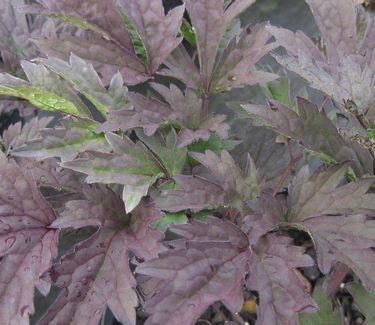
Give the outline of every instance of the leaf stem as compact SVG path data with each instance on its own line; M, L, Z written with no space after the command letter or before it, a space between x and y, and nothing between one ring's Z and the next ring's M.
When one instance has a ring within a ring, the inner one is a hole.
M319 113L324 112L324 108L326 104L329 99L329 96L324 96L323 102L322 103L318 109L318 111L321 112Z
M327 296L333 297L336 293L340 285L344 280L346 276L350 269L347 265L340 263L339 263L333 271L333 272L326 280L324 285Z
M282 186L285 182L289 174L293 168L296 163L302 158L302 153L300 153L296 156L293 156L292 152L291 151L291 146L288 141L288 147L290 154L291 158L286 168L279 181L275 187L272 193L272 196L275 197L280 190Z
M206 117L207 118L209 111L209 101L207 93L204 93L203 96L203 106L202 115L202 119L203 121Z

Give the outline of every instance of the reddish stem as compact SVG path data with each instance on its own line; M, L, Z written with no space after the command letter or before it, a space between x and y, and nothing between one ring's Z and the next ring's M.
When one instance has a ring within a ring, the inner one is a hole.
M282 186L286 180L289 174L293 168L296 163L302 158L302 154L301 153L294 157L292 155L292 158L288 164L287 167L284 172L279 181L275 187L272 193L272 196L275 197L280 190Z
M324 96L324 97L323 101L318 110L320 112L324 112L324 108L326 104L329 99L329 98L328 96Z
M208 96L209 95L205 94L203 96L203 103L202 120L203 120L208 116L209 110L209 103Z
M339 288L340 285L344 280L346 276L350 269L347 265L343 264L340 263L334 270L332 274L326 280L324 285L326 293L328 296L333 297L336 293Z

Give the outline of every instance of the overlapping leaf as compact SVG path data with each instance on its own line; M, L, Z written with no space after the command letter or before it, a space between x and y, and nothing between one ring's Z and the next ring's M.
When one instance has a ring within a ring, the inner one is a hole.
M307 166L303 167L298 173L294 180L288 199L290 208L288 214L289 221L297 220L301 221L313 216L326 215L350 214L354 213L375 214L375 205L374 201L375 195L371 193L367 193L373 182L372 178L363 179L340 186L349 167L345 165L342 166L338 165L326 171L316 172L313 176L309 177L309 170Z
M176 37L180 27L185 9L184 5L175 8L169 11L165 16L163 4L161 0L141 0L136 2L129 0L118 0L118 3L123 12L135 28L143 42L147 54L148 70L151 74L155 72L159 66L170 53L178 46L181 41L181 38Z
M243 218L243 229L251 236L258 238L270 231L277 229L279 225L287 225L308 232L312 238L317 251L319 269L325 274L329 272L336 262L344 263L358 275L368 289L374 288L375 273L373 271L375 242L374 237L375 222L371 219L375 214L374 194L368 192L373 182L371 178L360 179L355 182L345 184L345 176L348 165L338 165L325 170L317 170L311 177L307 166L300 170L290 186L286 205L278 200L262 195L259 199L252 202L247 205L255 212Z
M0 199L0 235L1 241L0 254L3 258L0 263L0 323L5 324L29 324L28 315L34 313L33 299L35 285L44 294L48 293L49 285L39 280L39 276L48 269L57 251L57 232L48 228L55 218L55 214L39 191L35 182L24 174L13 161L8 161L4 154L0 153L0 172L1 176Z
M132 93L128 94L129 100L135 109L125 109L109 113L109 120L99 127L98 131L112 131L121 130L125 131L132 128L142 127L146 135L153 135L159 126L168 122L180 125L182 129L179 133L177 143L178 147L183 147L188 145L199 139L208 140L212 132L216 133L222 138L228 138L228 126L224 121L226 116L220 115L207 116L203 121L201 117L202 102L195 92L189 88L182 92L175 84L168 87L159 84L153 83L152 86L158 93L164 97L166 103L160 101L155 98L146 97L140 94Z
M90 43L75 37L66 37L63 47L53 48L59 43L55 40L41 40L36 43L49 54L60 52L60 58L65 58L71 51L86 60L91 61L103 76L105 81L109 80L116 71L120 71L126 83L131 84L140 83L150 78L164 60L178 45L182 41L177 36L184 11L184 6L180 6L172 10L165 16L162 0L154 1L144 0L135 2L125 1L110 1L106 2L96 1L83 1L79 2L68 0L61 1L47 0L40 0L40 5L36 11L45 15L61 19L71 24L92 32ZM143 47L146 51L145 59L140 52ZM85 52L85 46L89 50Z
M67 118L60 120L64 127L59 127L40 130L41 137L28 142L25 146L20 147L16 150L11 151L13 155L23 157L30 157L38 160L42 160L47 158L58 157L63 161L73 160L78 154L90 150L95 150L99 152L109 152L110 149L104 135L95 133L98 123L88 119L79 119L67 117Z
M113 134L106 134L106 138L110 146L114 153L110 154L105 154L97 152L90 153L88 158L82 158L64 163L63 167L71 169L89 175L85 180L89 183L99 182L107 184L115 183L124 185L123 194L126 210L128 212L132 211L140 201L143 196L147 195L148 189L157 179L165 174L165 169L146 147L140 142L135 143L126 137L123 138Z
M57 76L47 70L44 66L32 63L27 61L22 61L22 67L29 81L29 82L12 76L8 74L0 74L0 95L4 95L21 98L42 109L48 111L60 111L70 115L76 116L89 117L90 113L78 96L71 88Z
M31 45L29 33L27 29L26 21L22 24L20 20L17 17L14 6L10 0L3 0L0 5L0 53L1 59L0 68L0 72L6 72L18 74L23 72L20 69L20 60L30 58L35 54L35 52Z
M91 187L85 191L86 199L68 202L64 214L52 224L52 227L61 228L79 228L89 226L100 226L99 230L90 238L76 246L74 252L66 255L46 273L44 279L63 289L51 307L37 324L47 324L97 324L108 306L117 319L125 324L136 324L136 317L135 308L139 302L135 291L136 283L129 265L130 250L140 258L147 260L154 257L163 250L159 242L162 234L149 228L149 224L160 217L160 212L154 208L151 202L145 201L130 215L126 215L123 203L120 198L107 188Z
M243 156L247 155L247 151L252 158L258 171L258 178L261 183L263 183L265 188L273 188L279 180L287 165L289 158L286 151L285 145L277 142L276 133L267 128L248 125L245 127L241 128L239 136L243 139L242 143L238 146L234 152L235 156L237 153ZM277 165L274 164L275 161L279 161Z
M249 289L258 291L260 302L258 310L257 325L276 324L298 324L298 313L304 311L316 311L316 306L306 288L302 284L295 268L303 266L312 266L314 262L309 256L304 254L304 248L292 246L292 239L272 234L259 241L255 248L250 262L249 277L247 280L247 285Z
M299 223L308 230L314 241L317 251L319 266L323 273L328 273L336 261L340 261L350 267L360 278L368 289L373 289L375 285L375 274L373 270L374 252L372 248L375 244L374 238L375 222L368 217L375 215L374 193L366 193L372 184L372 179L363 179L356 182L339 186L343 180L347 167L342 165L322 172L318 172L309 178L308 168L303 168L297 175L290 191L288 218L291 222Z
M128 105L125 95L127 89L123 85L123 80L121 74L116 74L112 79L108 89L105 88L102 81L93 67L93 66L72 53L70 57L69 63L66 62L57 58L40 59L44 65L58 74L70 83L82 94L105 116L110 111L127 107Z
M268 82L278 78L278 76L269 72L259 71L251 71L251 68L264 56L276 46L275 43L266 44L270 39L270 35L266 30L264 24L254 25L243 29L241 33L237 38L236 34L230 41L222 54L212 77L211 86L212 91L217 92L249 85Z
M170 132L156 134L152 137L147 137L142 131L137 131L137 135L140 140L158 157L163 165L167 171L169 175L173 175L180 174L183 170L185 166L187 155L187 148L177 148L177 135L173 128Z
M312 261L309 257L303 254L303 249L291 245L289 239L272 235L251 254L247 236L238 228L228 221L209 218L207 224L194 221L187 225L172 226L172 230L186 238L173 243L176 248L160 255L158 259L151 260L137 267L136 272L158 279L159 283L157 291L146 303L145 308L151 315L145 324L181 324L194 324L201 314L213 303L220 300L234 313L239 311L243 303L242 288L245 281L244 274L250 272L248 283L251 289L258 290L261 297L257 324L272 324L264 321L271 319L276 323L295 319L298 311L314 307L314 303L304 289L294 270L297 266L306 265L311 265ZM272 308L272 304L281 300L285 302L278 312L270 311L266 308ZM274 277L275 269L279 268L282 263L285 275ZM259 283L262 287L255 285Z
M254 164L249 155L248 160L248 164L245 172L242 172L228 152L223 150L220 156L215 155L212 151L207 150L204 154L198 153L191 153L190 155L208 169L215 180L210 180L195 176L180 175L173 178L180 189L163 190L160 195L156 200L158 206L162 209L173 212L191 208L194 211L226 205L230 205L241 210L245 201L255 198L259 193L260 189L257 180L257 172Z
M22 146L28 142L28 141L33 140L40 137L40 130L46 127L53 119L49 117L41 118L35 117L27 123L22 127L22 122L18 122L10 126L3 132L2 139L3 144L5 148L5 151L9 153L9 152L18 148Z
M357 40L356 11L354 1L348 0L341 1L335 0L326 1L320 0L309 0L308 3L312 10L326 48L326 56L320 54L319 48L306 36L301 32L293 33L282 28L268 27L266 28L288 52L288 56L275 56L279 63L302 76L313 87L331 96L340 104L344 105L344 101L350 100L354 102L360 114L366 115L370 120L374 122L374 113L373 106L375 99L371 91L375 81L373 59L373 49L374 30L371 16L367 20L367 28L364 38L360 45Z
M358 144L350 141L342 137L327 116L323 112L319 112L317 107L306 100L297 97L298 110L298 114L278 102L272 101L269 108L264 106L250 105L244 105L245 110L249 113L261 118L266 125L272 126L275 131L281 134L296 140L302 145L308 149L318 153L322 153L332 158L338 162L352 161L356 172L360 174L365 174L372 173L372 160L370 154Z
M361 312L366 318L364 325L372 325L375 321L375 316L374 311L372 307L375 299L375 294L366 290L361 284L352 282L353 283L346 284L345 288L349 291L352 296L353 296L355 305L358 307Z
M238 0L225 7L223 0L211 0L207 1L187 0L186 6L195 33L199 60L199 71L186 51L182 46L174 51L165 63L168 69L161 70L161 74L170 76L184 81L189 87L202 90L206 95L212 93L246 85L250 85L275 79L275 75L263 72L251 72L250 69L269 51L274 48L274 44L267 44L271 37L262 24L253 28L249 26L243 29L240 36L231 29L231 21L254 2L254 0ZM219 56L219 60L215 59Z
M312 296L318 305L320 309L315 313L303 313L299 315L299 325L323 325L328 324L335 325L339 325L343 323L342 317L340 314L340 310L336 306L333 309L332 303L328 297L327 297L322 288L317 286L315 288Z
M142 82L148 79L146 69L141 60L135 53L130 34L126 27L121 14L118 9L115 1L83 1L79 2L68 0L60 1L48 0L38 1L41 5L36 9L31 7L31 11L58 18L78 27L91 31L90 42L84 39L79 37L68 35L63 35L58 39L38 40L37 45L42 48L44 53L53 54L60 52L60 58L67 60L71 52L93 63L95 67L103 76L105 81L109 81L118 69L122 74L126 82L132 84Z

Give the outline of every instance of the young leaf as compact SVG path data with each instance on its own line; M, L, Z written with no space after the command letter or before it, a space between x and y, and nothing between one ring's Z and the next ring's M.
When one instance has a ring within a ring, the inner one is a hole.
M110 150L104 135L95 133L94 130L98 127L98 123L88 119L77 119L68 117L60 121L64 126L61 127L40 130L41 138L30 141L24 146L12 151L12 155L22 157L30 157L38 160L42 160L47 158L58 157L64 162L74 159L78 154L90 150L95 150L101 152L107 152Z
M39 276L49 267L57 252L57 233L48 227L55 218L55 214L39 191L34 181L23 173L14 161L8 161L4 154L0 152L0 174L1 178L0 197L0 236L1 240L0 251L0 256L3 257L0 263L0 323L5 324L29 324L28 315L34 313L33 299L35 285L42 293L47 294L50 287L39 280Z
M190 153L191 156L198 161L209 170L217 181L228 195L233 195L233 201L235 201L234 196L239 195L243 201L249 200L254 198L259 194L260 190L257 180L257 171L253 161L249 155L245 172L243 172L236 164L233 158L228 152L223 150L221 153L220 157L216 155L211 151L206 151L205 154L197 153Z
M123 13L129 20L136 29L142 40L147 53L148 69L149 73L153 74L168 55L178 46L182 39L176 36L180 28L185 9L184 5L174 8L165 16L162 0L140 0L135 2L128 0L116 0Z
M186 162L187 154L187 148L177 148L177 135L173 128L166 134L161 133L157 134L152 137L148 137L141 131L136 132L138 138L156 155L170 175L174 175L179 174L182 172Z
M166 59L163 63L168 67L159 71L158 70L158 74L171 77L182 81L188 87L192 89L200 89L200 73L198 68L195 64L187 51L181 43Z
M213 75L211 83L211 88L212 92L219 92L225 90L271 81L279 77L274 74L261 71L249 71L263 56L276 47L275 43L266 44L272 36L266 31L264 23L263 25L249 26L243 29L237 40L236 35L231 39L221 56Z
M267 128L248 125L244 127L239 135L239 139L244 139L235 151L240 153L245 161L248 152L253 159L258 172L259 184L264 184L264 188L274 188L282 175L289 161L289 157L286 151L285 144L281 143L278 143L276 133ZM278 164L273 163L278 160Z
M214 69L215 59L219 46L220 41L225 31L226 27L224 15L223 0L210 0L206 1L188 0L186 3L186 7L196 34L198 45L198 49L200 68L202 79L203 88L206 89L209 87L209 80L213 70Z

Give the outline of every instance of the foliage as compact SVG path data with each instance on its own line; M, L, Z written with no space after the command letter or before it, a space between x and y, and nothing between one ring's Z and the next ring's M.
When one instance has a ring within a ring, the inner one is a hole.
M308 0L322 37L320 47L300 31L296 33L267 24L241 26L238 16L256 1L188 0L165 13L162 0L41 0L23 9L40 16L31 33L19 30L11 2L0 3L0 96L0 111L12 100L16 108L37 107L54 118L37 116L16 123L3 132L0 158L0 324L29 325L31 316L39 309L35 289L48 298L49 306L37 320L37 324L97 324L109 310L120 323L135 325L141 315L147 314L146 325L195 324L220 301L232 322L244 322L239 314L245 301L256 301L256 325L291 324L343 324L340 304L332 308L330 288L344 281L336 270L344 264L358 282L346 286L370 325L374 315L369 305L374 298L367 290L375 290L375 194L373 189L375 158L375 98L372 91L375 81L375 19L349 0ZM211 99L221 93L261 84L269 105L231 103L244 123L252 124L247 135L250 141L241 144L249 153L242 162L232 150L240 144L225 115L217 113ZM258 61L280 45L286 49L287 55L272 53L279 63L302 76L310 86L323 92L326 96L323 104L315 105L305 98L292 99L288 79L272 82L278 75L255 68ZM318 268L327 285L311 283L305 271L312 267ZM335 105L329 109L325 106L330 97ZM34 37L32 44L25 35ZM57 294L51 288L60 288Z

